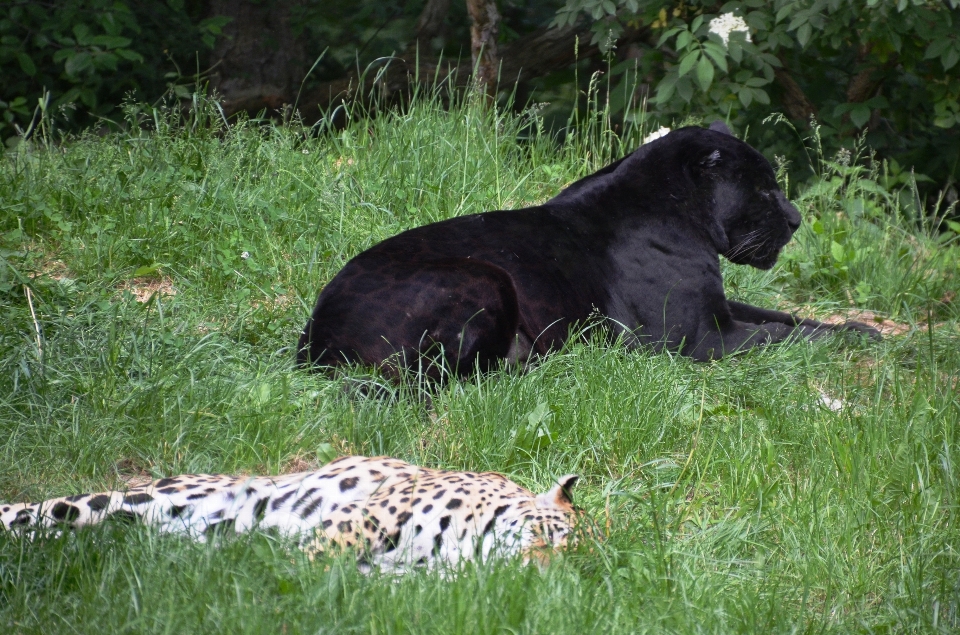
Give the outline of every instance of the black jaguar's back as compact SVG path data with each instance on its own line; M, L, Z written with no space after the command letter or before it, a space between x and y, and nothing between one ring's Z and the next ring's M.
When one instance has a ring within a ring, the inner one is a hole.
M533 343L541 353L565 340L570 324L587 318L591 306L599 306L603 300L588 280L600 274L601 263L591 263L594 275L587 275L569 255L583 238L570 225L564 226L547 207L523 210L493 212L455 218L402 233L379 244L352 259L321 293L312 317L300 340L300 361L330 366L349 361L376 365L396 354L405 366L430 350L435 358L441 351L449 369L466 372L476 358L485 369L512 355L526 354ZM515 346L519 334L523 351Z
M459 217L403 232L354 257L323 291L300 338L298 360L303 365L334 366L345 363L376 364L389 371L421 364L430 375L439 376L444 368L458 374L524 358L532 352L542 354L564 343L572 327L594 313L610 318L611 326L634 344L646 343L673 348L698 359L719 358L723 353L788 336L796 327L809 336L828 328L818 323L725 300L717 255L722 253L735 262L769 269L801 219L778 188L770 164L756 151L723 131L685 128L646 145L620 161L571 185L543 206Z

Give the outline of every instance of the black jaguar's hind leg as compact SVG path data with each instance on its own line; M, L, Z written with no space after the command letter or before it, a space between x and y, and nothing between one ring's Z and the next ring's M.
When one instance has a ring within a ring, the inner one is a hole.
M462 375L471 371L477 362L483 370L491 368L507 357L517 334L519 314L516 292L508 274L498 267L468 259L448 259L436 261L405 263L392 261L381 267L365 266L361 263L351 263L325 288L301 337L299 361L303 364L330 366L349 363L380 366L390 374L403 369L424 369L430 377L439 378L446 372Z

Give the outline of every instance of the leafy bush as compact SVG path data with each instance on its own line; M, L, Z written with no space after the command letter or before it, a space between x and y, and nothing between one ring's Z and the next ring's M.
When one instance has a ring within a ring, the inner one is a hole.
M214 37L225 23L224 18L200 19L197 4L174 0L167 2L127 2L120 0L58 0L6 3L0 10L0 76L4 77L0 101L0 138L9 138L17 125L25 129L38 103L48 93L53 99L43 107L52 107L58 115L81 127L89 126L101 117L110 117L129 92L138 100L155 99L166 91L167 83L181 75L179 64L188 70L200 63L199 54L212 47Z
M650 108L667 121L694 113L733 121L739 129L758 130L771 110L781 110L796 121L816 116L822 126L820 134L832 151L846 144L860 131L867 129L866 143L886 157L892 157L934 179L938 187L949 186L960 174L960 0L736 0L722 3L711 0L568 0L555 19L555 24L571 24L583 13L593 19L594 40L609 49L627 26L649 28L655 36L633 56L614 69L626 83L637 82L632 69L651 87ZM783 154L783 143L768 131L758 144Z

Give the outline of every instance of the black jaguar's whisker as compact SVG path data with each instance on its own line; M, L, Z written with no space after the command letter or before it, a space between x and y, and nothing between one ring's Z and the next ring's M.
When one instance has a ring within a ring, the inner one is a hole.
M731 258L736 257L747 251L751 247L754 242L762 244L762 240L755 241L756 238L761 237L768 232L763 229L758 229L747 233L728 253Z
M766 243L767 239L774 233L769 229L758 229L747 233L742 240L727 252L729 258L736 258L743 255L752 255L758 253Z

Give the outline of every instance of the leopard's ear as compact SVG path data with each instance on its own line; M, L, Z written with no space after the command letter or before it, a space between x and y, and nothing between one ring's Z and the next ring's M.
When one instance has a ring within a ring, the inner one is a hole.
M724 122L720 120L716 120L710 124L709 129L713 131L720 132L728 135L733 136L733 134L729 128Z
M568 474L557 479L557 483L547 492L537 496L536 501L538 507L549 508L569 509L573 506L572 491L573 487L579 479L579 475L575 474Z

